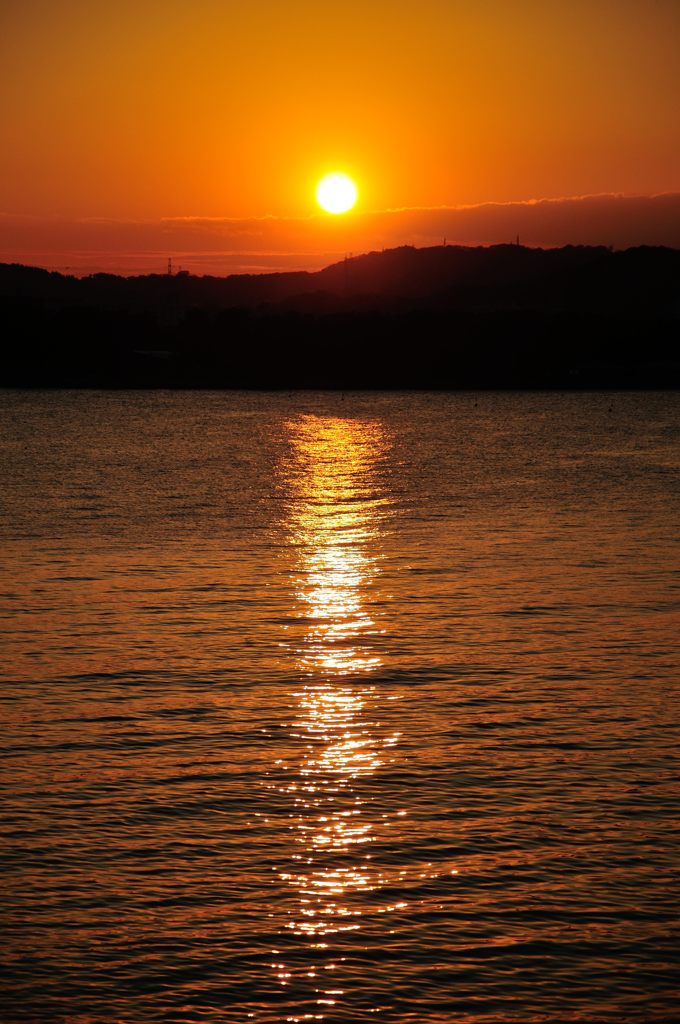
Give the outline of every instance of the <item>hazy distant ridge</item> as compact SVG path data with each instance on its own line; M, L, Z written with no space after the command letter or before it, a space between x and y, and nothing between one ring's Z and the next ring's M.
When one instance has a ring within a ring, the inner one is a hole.
M0 265L0 315L5 339L4 382L14 384L257 386L534 386L668 384L680 380L677 331L680 324L680 250L642 247L618 252L604 247L569 247L545 250L503 245L484 248L445 246L420 249L405 247L346 259L317 272L199 277L183 274L127 278L100 274L81 279L18 265ZM396 346L411 354L400 363L392 358Z
M381 307L386 303L450 304L459 307L516 308L518 304L532 308L548 308L564 303L569 309L598 307L627 308L634 304L654 315L678 301L677 271L680 264L680 251L661 247L642 247L614 252L605 247L570 246L547 250L511 245L484 247L443 246L420 249L405 247L348 258L319 271L219 277L197 277L189 274L128 277L100 274L79 278L17 265L0 265L0 297L7 299L27 298L58 303L155 310L164 304L181 300L182 307L250 307L286 302L289 307L307 308L306 296L323 294L345 300L374 298Z

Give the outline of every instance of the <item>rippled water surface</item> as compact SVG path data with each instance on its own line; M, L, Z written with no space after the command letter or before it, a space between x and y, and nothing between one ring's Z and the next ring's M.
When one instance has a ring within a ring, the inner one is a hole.
M677 991L678 756L680 401L674 394L317 394L6 392L0 394L2 479L2 836L1 1021L43 1024L355 1022L671 1022L680 1019Z

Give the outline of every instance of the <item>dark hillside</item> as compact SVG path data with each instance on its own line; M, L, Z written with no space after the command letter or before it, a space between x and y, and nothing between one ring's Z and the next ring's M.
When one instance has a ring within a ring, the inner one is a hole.
M0 318L3 340L0 382L6 386L417 387L675 386L679 383L680 251L661 248L639 248L616 252L600 246L543 250L504 245L487 248L441 247L418 249L407 247L354 257L315 273L196 277L186 274L124 278L100 274L80 279L18 265L0 265Z

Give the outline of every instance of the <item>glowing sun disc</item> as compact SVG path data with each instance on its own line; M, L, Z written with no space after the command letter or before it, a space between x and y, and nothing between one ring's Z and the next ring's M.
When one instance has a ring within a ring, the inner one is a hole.
M347 212L355 205L357 197L357 189L355 184L347 175L340 173L326 175L319 183L316 190L317 203L328 213L337 214Z

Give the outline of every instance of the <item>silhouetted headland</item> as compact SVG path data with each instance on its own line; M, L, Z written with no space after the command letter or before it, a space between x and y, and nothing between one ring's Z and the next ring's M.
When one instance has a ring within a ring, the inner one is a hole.
M569 247L547 250L501 245L484 248L449 246L420 249L406 247L349 258L318 272L198 277L186 273L126 277L102 274L78 278L14 264L0 266L0 319L4 341L0 385L27 387L437 388L496 387L679 387L680 250L645 247L616 251L603 247Z

